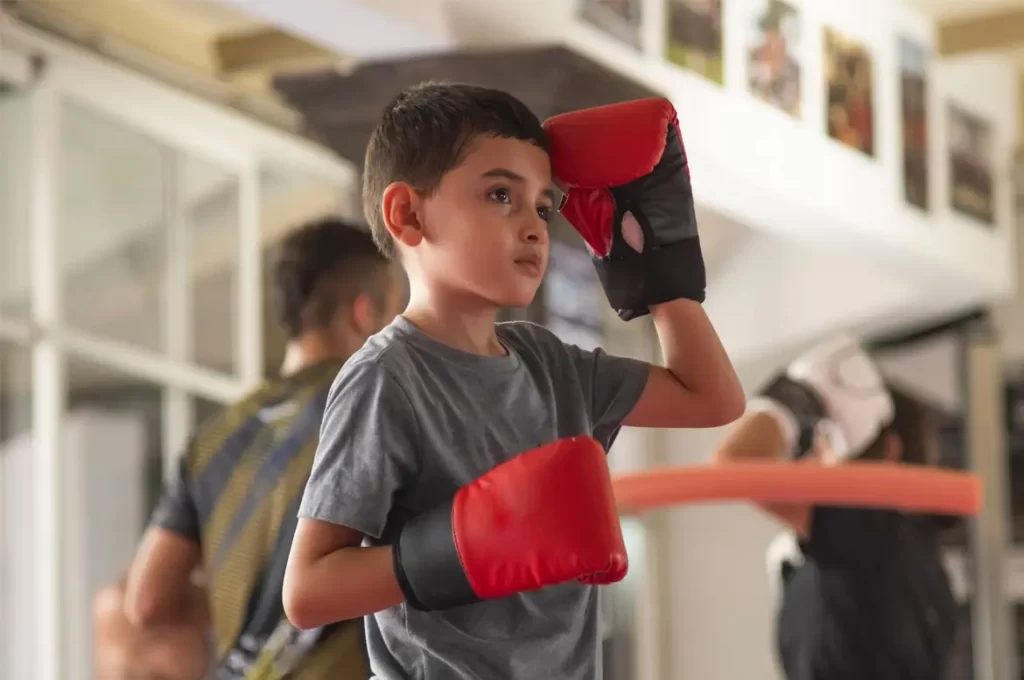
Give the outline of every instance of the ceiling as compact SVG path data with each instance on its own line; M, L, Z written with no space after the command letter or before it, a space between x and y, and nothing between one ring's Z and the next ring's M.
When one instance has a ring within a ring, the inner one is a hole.
M298 128L300 118L280 102L271 85L272 75L293 70L332 66L344 60L338 53L225 4L206 0L72 0L57 2L50 0L7 0L3 9L24 21L61 35L180 87L287 128Z

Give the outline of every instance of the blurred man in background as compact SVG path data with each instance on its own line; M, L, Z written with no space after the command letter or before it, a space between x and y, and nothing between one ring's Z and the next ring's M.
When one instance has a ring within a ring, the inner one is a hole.
M778 599L776 635L777 653L788 680L935 680L945 676L958 626L957 606L939 551L940 524L934 517L878 509L795 504L761 506L788 526L768 548L768 571ZM715 455L718 463L766 457L805 461L809 464L855 464L859 461L922 462L938 460L938 426L904 394L895 399L872 361L854 341L841 337L824 342L797 359L748 405L748 412Z
M274 274L281 314L289 339L281 375L203 424L194 435L160 501L125 580L100 592L95 600L96 662L99 680L196 680L209 676L218 680L291 677L301 680L368 678L361 621L347 621L311 631L298 631L289 625L282 608L282 579L296 521L298 505L313 461L324 405L334 377L348 356L401 311L405 296L404 279L399 269L380 255L367 231L327 218L298 229L284 240ZM196 572L202 573L203 586L194 581Z

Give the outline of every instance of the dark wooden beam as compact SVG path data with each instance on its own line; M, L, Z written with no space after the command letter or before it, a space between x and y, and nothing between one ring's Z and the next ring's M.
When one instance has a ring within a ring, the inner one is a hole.
M990 314L987 309L980 308L924 326L920 326L889 335L877 337L866 342L867 347L874 352L899 348L929 340L949 332L959 332L973 324L989 322Z
M1024 45L1024 9L1008 9L1004 11L995 11L980 15L946 20L939 23L937 33L937 45L939 53L944 56L951 56L984 51L1003 51Z
M653 91L606 69L563 47L547 46L496 51L452 53L419 58L363 64L351 73L344 74L334 70L283 75L275 79L275 89L289 105L302 113L310 133L346 158L357 162L362 159L369 136L382 110L399 91L425 81L464 82L503 89L519 98L541 118L577 109L656 95Z

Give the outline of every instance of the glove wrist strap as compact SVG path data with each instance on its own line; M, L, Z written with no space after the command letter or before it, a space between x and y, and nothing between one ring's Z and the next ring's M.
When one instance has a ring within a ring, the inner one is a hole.
M393 548L393 565L397 581L410 607L422 611L439 610L479 602L480 598L475 593L465 573L453 538L452 519L452 503L450 502L414 518L406 524Z
M615 254L595 260L595 266L609 302L621 318L627 321L648 314L652 305L683 298L703 303L705 297L706 273L698 236L670 244L652 248L641 254L625 248L625 253L621 255Z
M818 424L826 417L825 407L819 396L809 387L786 376L779 376L762 392L761 396L771 400L790 413L798 428L799 433L794 442L791 453L792 458L797 459L806 455L813 449L815 436Z

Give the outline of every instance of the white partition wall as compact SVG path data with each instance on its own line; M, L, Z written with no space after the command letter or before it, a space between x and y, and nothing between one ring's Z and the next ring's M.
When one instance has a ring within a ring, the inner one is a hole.
M731 0L719 3L649 0L613 4L635 8L641 16L637 48L581 18L579 9L594 0L515 0L508 12L496 13L486 0L346 0L333 3L293 0L286 5L258 0L245 5L250 12L332 45L356 60L386 61L434 51L560 44L609 71L672 99L678 111L697 202L703 215L702 237L738 224L750 232L733 247L738 266L725 266L709 287L708 310L732 356L743 364L840 328L871 331L920 322L1009 295L1015 284L1010 173L1012 151L1017 144L1017 71L1008 58L988 57L945 63L932 56L924 66L929 194L925 211L904 200L901 41L910 40L929 56L935 39L932 21L908 0L788 0L799 15L799 37L792 50L800 65L800 114L790 115L753 96L748 85L751 39L768 0ZM828 136L826 36L831 30L858 43L870 61L873 153L863 153ZM950 155L957 137L948 122L953 105L983 121L991 135L984 153L991 176L994 217L989 224L952 209ZM721 6L722 84L668 60L669 6ZM376 30L372 46L352 35ZM324 30L343 23L346 30Z
M237 398L264 377L263 253L267 245L295 223L338 208L355 176L350 167L319 147L184 94L26 27L1 25L0 44L39 59L43 67L39 79L0 99L3 216L0 232L0 343L17 351L0 354L0 450L6 451L1 472L5 526L22 527L26 533L3 535L27 548L15 565L7 555L0 563L4 628L1 649L19 651L1 677L40 680L87 680L91 677L90 606L95 588L118 577L141 531L152 495L152 459L157 475L173 463L201 406ZM6 409L22 406L31 413L31 429L16 443L5 419ZM137 429L115 447L89 435L100 424L110 434L120 422ZM28 366L11 366L12 357L30 358Z

